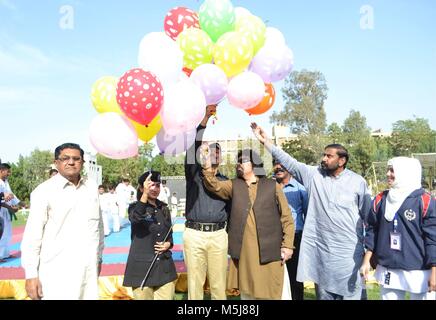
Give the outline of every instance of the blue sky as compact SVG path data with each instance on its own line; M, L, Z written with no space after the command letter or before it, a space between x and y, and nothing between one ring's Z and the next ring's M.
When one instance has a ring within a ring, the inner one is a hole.
M0 155L2 161L17 161L19 154L28 155L34 149L52 150L65 141L79 142L87 151L93 151L88 138L88 128L96 113L90 101L91 86L100 77L106 75L120 76L126 71L136 66L140 39L149 32L162 31L165 14L174 6L184 6L198 11L202 1L188 0L122 1L92 0L60 1L0 0L0 106L3 131ZM415 116L429 119L432 129L436 127L436 0L329 0L284 1L280 0L257 1L233 0L234 7L241 6L267 21L267 25L281 29L295 57L294 70L319 70L325 75L329 89L328 98L325 106L329 123L334 122L342 123L352 108L366 116L370 127L389 131L393 122ZM251 134L248 125L253 120L270 130L269 114L252 117L222 102L218 111L218 121L206 131L206 139L247 137ZM370 6L374 14L373 29L361 29L361 21L364 16L359 12L363 6ZM73 29L60 28L60 23L66 14L60 9L66 5L73 10ZM274 83L278 94L273 110L281 110L283 106L280 89L284 82Z

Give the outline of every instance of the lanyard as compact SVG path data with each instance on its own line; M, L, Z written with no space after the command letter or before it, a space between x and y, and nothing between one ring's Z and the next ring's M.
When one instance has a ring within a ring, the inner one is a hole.
M396 233L397 233L398 221L398 212L397 212L394 217L393 222L393 232Z

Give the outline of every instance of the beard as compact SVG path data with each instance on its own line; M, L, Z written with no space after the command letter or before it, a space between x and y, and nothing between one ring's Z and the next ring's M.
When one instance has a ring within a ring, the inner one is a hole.
M339 168L339 164L334 165L334 167L329 167L325 162L321 162L320 167L321 165L322 170L327 171L325 172L331 173L335 171Z
M325 162L321 162L320 165L323 170L328 170L328 167L326 163Z

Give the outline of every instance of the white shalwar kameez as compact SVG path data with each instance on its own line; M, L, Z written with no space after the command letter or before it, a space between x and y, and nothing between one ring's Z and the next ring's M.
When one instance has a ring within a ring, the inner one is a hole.
M101 259L104 245L103 223L98 200L98 190L96 184L82 179L77 187L71 183L60 174L58 174L38 186L31 194L31 207L22 242L22 265L25 270L26 279L39 277L42 285L43 299L49 300L58 299L66 300L85 299L98 299L98 264Z

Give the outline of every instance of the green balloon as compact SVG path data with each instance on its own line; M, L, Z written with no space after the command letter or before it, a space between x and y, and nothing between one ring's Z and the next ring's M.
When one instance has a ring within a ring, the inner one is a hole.
M199 20L202 31L203 30L209 35L213 42L216 42L220 36L230 31L234 31L235 27L235 15L233 6L230 0L206 0L201 6L199 10Z

